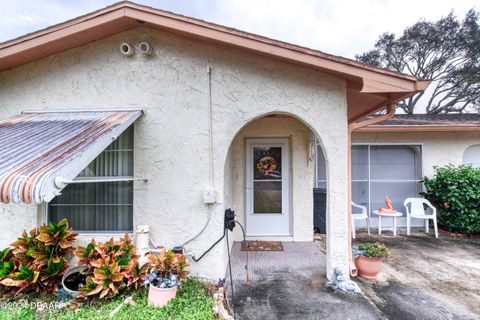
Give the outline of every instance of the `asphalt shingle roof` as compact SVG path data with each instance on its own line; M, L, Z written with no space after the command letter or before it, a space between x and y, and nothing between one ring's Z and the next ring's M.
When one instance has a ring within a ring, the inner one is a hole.
M396 115L391 119L381 122L375 124L375 126L445 126L461 126L465 125L480 126L480 113L465 113L463 114L400 114Z

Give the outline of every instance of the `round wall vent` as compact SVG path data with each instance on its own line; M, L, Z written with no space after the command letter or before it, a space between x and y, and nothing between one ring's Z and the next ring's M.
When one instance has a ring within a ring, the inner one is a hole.
M141 53L145 55L150 55L152 52L152 47L149 43L145 42L140 42L138 46Z
M120 52L125 55L128 56L132 56L134 53L134 48L129 44L125 42L120 45Z

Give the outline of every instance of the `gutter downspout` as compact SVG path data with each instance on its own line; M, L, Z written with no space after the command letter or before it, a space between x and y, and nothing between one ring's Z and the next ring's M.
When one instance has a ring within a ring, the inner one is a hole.
M390 119L395 115L396 107L395 103L392 103L387 106L387 113L383 115L358 122L353 123L348 125L348 152L347 154L348 176L348 237L349 241L348 242L349 262L350 266L349 265L350 275L353 277L357 276L357 270L354 263L352 253L352 208L351 204L352 198L351 173L351 138L352 132L360 128Z

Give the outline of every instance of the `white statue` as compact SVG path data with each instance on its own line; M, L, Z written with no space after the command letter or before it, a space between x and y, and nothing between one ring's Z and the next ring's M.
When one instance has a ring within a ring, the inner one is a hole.
M338 267L337 266L332 274L331 280L326 283L326 286L341 290L347 292L361 293L361 290L358 285L354 281L350 280L349 279L348 275L346 275L345 271Z

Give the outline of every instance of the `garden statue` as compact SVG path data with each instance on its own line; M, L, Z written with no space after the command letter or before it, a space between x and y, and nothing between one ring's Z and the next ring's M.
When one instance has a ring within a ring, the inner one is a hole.
M334 271L332 274L331 280L326 283L327 288L328 287L332 287L332 288L347 292L361 293L361 290L357 284L353 281L348 279L348 275L339 267L335 267Z
M393 208L391 199L387 196L385 196L385 203L387 208L380 208L379 211L381 213L396 213L397 211Z

